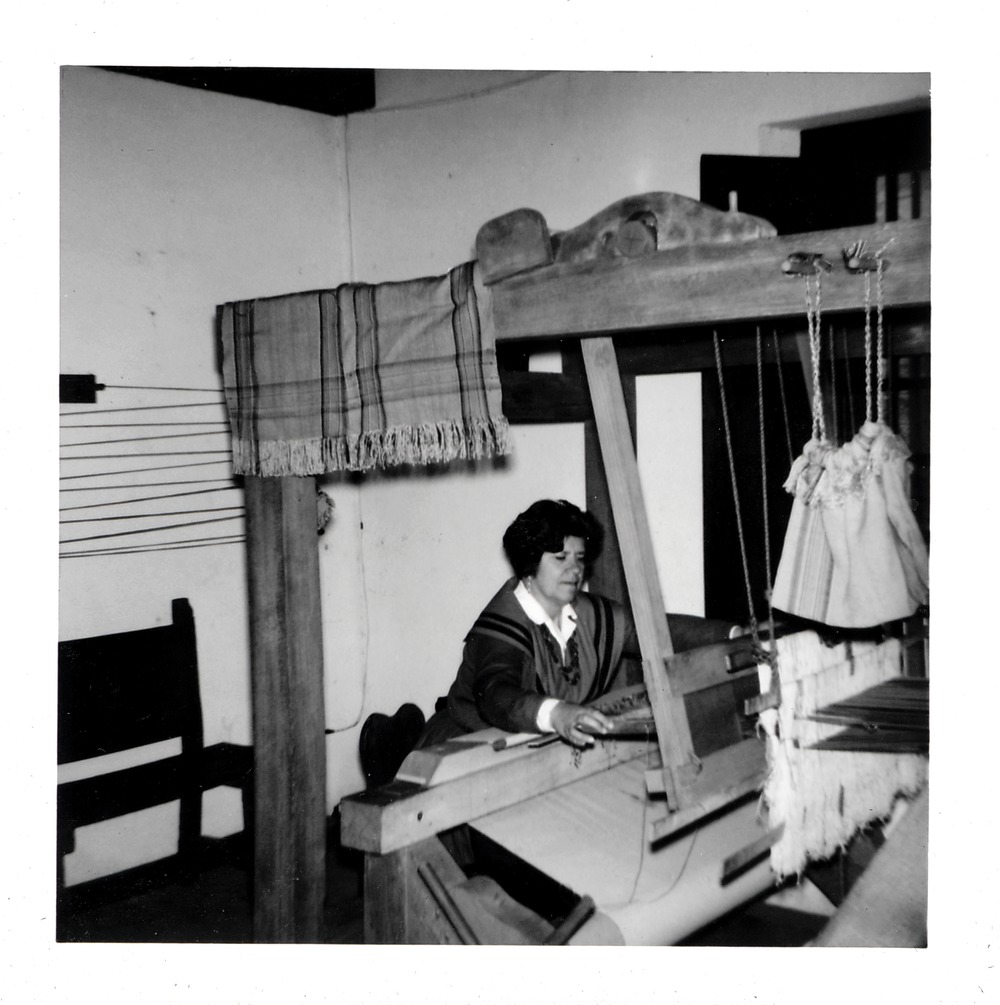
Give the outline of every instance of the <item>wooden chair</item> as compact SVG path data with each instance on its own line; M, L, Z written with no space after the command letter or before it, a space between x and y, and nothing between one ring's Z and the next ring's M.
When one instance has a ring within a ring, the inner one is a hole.
M204 747L194 617L186 597L172 600L172 624L58 643L58 761L60 765L133 749L157 742L180 739L180 753L157 760L58 785L57 795L58 861L57 889L61 902L84 883L65 888L63 857L75 849L75 828L174 801L180 802L177 855L161 861L163 871L189 879L196 874L209 841L201 836L202 793L221 785L241 788L244 818L243 843L249 846L253 832L253 747L224 743Z

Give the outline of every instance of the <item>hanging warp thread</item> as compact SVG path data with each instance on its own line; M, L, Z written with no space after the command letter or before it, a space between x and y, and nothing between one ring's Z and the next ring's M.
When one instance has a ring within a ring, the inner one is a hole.
M820 275L817 269L814 294L810 276L805 277L813 393L811 438L792 466L784 488L795 497L773 590L773 606L787 613L836 627L865 628L912 615L928 598L927 548L909 504L909 449L884 422L884 390L882 298L882 252L877 253L878 313L878 344L875 361L876 387L873 395L870 376L866 382L867 418L851 441L836 448L826 434L820 379ZM866 373L872 373L870 302L866 295ZM878 409L873 415L873 397Z
M809 717L819 709L901 674L901 649L899 640L892 637L882 642L843 642L831 648L813 631L791 634L777 640L778 662L782 669L780 706L761 712L758 723L766 738L768 773L763 795L770 829L785 824L782 836L771 849L771 867L779 877L801 874L809 860L826 859L848 843L858 829L890 815L899 796L912 796L922 789L928 778L928 759L923 754L816 750L809 747L843 728L839 725L814 721Z

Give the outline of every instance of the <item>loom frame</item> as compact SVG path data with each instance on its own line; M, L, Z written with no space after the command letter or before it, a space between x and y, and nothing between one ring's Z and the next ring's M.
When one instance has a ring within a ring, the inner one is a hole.
M546 266L504 279L491 286L497 342L582 339L586 372L611 491L611 507L643 654L643 673L658 728L664 788L679 828L759 787L763 770L763 742L751 741L721 751L708 763L693 758L683 696L670 666L673 651L656 573L614 344L632 333L713 324L802 315L801 286L781 271L781 263L794 252L818 252L836 266L823 280L823 310L826 315L862 309L858 281L839 264L842 250L862 239L872 248L888 247L884 307L927 307L930 303L930 221L926 218L808 233L735 244L691 247L651 253L643 257ZM257 942L319 942L322 904L315 891L324 889L325 753L314 710L322 707L321 609L313 493L307 479L247 477L247 549L251 575L251 680L253 696L256 799L254 937ZM366 850L372 885L406 872L409 844L385 851L356 835L372 831L372 808L361 795L342 803L344 843ZM400 926L399 895L372 897L365 935L375 941L409 941L419 933ZM718 653L685 660L685 674L699 684L719 673ZM544 763L544 749L520 755L521 772L531 774ZM393 804L414 794L382 791L382 804L373 810L379 822ZM929 352L929 327L919 325L911 335L911 351ZM444 786L421 797L432 802L452 799L455 791ZM565 783L542 772L550 788Z

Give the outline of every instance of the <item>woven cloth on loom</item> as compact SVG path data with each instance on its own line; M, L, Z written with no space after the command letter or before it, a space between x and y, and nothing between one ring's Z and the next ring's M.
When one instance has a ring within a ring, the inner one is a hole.
M807 749L838 731L841 726L814 721L808 717L824 706L848 698L901 673L900 640L854 642L828 646L814 632L801 632L776 640L781 693L780 707L762 712L759 721L767 742L768 773L763 794L770 828L785 824L781 839L771 848L771 865L777 876L800 875L809 860L824 860L846 845L860 828L890 815L897 797L916 795L927 782L929 758L922 754L886 752L877 753Z
M348 284L332 289L229 303L220 308L224 380L232 432L234 473L271 476L320 474L340 470L360 471L404 464L426 464L509 453L508 424L502 415L489 290L482 284L476 262L458 266L444 276L375 285Z

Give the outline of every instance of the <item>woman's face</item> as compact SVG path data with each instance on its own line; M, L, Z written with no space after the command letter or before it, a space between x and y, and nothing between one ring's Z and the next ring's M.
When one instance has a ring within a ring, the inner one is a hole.
M574 601L583 583L585 559L585 542L581 537L569 536L564 539L563 548L558 552L544 552L535 575L529 578L530 591L553 620L563 606Z

